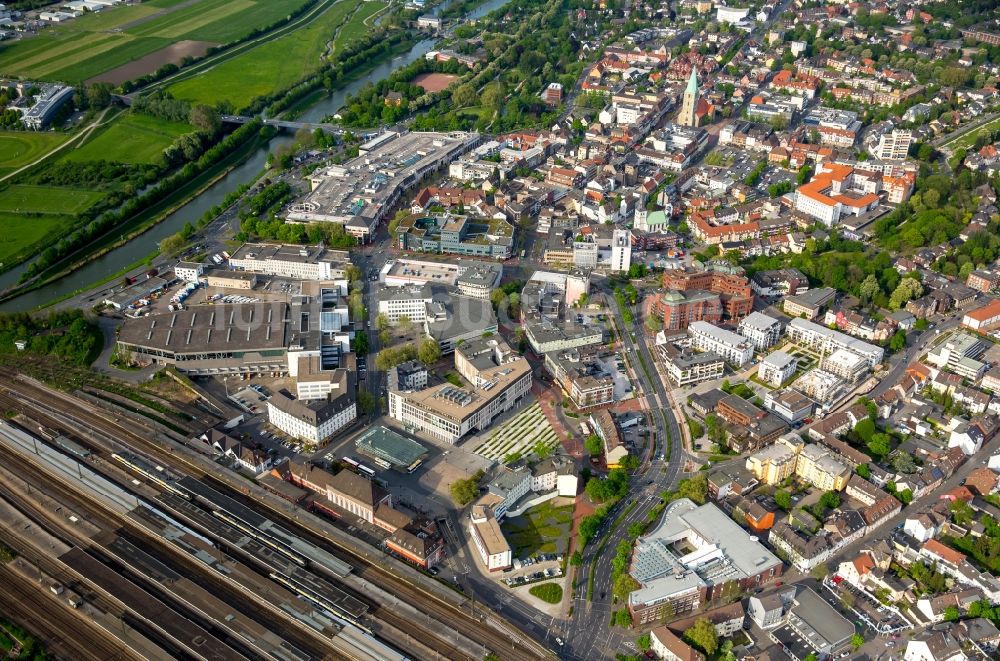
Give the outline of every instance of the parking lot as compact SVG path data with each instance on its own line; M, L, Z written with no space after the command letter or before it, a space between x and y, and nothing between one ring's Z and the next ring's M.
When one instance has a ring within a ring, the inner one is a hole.
M831 604L843 610L843 600L842 596L845 592L850 594L849 600L853 600L850 610L856 626L865 629L870 632L871 636L879 636L885 638L899 637L900 632L910 627L909 622L898 613L895 608L884 605L866 591L859 589L845 581L837 581L837 576L824 581L824 592L831 597L826 598Z

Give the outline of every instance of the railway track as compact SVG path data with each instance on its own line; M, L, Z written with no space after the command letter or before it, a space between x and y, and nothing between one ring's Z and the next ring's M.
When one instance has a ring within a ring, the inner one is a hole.
M414 625L414 622L400 614L379 605L369 597L345 585L340 585L343 589L369 607L374 617L389 627L389 632L398 631L401 635L395 635L396 642L406 647L413 647L414 641L428 649L448 659L471 659L475 658L430 631ZM0 406L20 412L45 426L55 430L65 431L68 436L98 453L108 456L107 450L66 429L66 423L33 406L26 406L22 400L12 397L8 394L0 393ZM106 435L112 435L106 424L100 428L92 426ZM165 461L166 465L173 466L177 464ZM150 445L142 444L142 449L147 449Z
M46 651L54 657L90 661L142 661L139 657L107 636L101 635L81 618L58 605L35 584L4 565L0 565L0 581L3 585L0 595L0 607L7 618L22 624L29 632L45 643Z
M82 436L81 429L89 428L125 446L146 454L181 473L203 479L213 487L259 511L264 508L268 517L278 517L281 524L318 547L356 566L358 576L401 598L471 640L478 642L490 651L501 652L506 659L532 661L549 656L548 652L525 634L513 634L499 629L510 624L497 621L494 626L486 622L490 615L474 616L429 594L351 549L334 544L300 521L261 501L249 499L193 462L131 429L109 413L107 417L87 408L81 400L19 379L17 373L7 368L0 368L0 376L8 377L6 383L0 387L0 406L18 411L46 426L57 430L107 456L107 449ZM433 632L387 608L378 607L371 614L423 644L451 658L471 658ZM71 423L57 417L47 409L57 409L60 415L79 424L81 428L73 428ZM371 599L344 585L347 590L366 603L372 604Z

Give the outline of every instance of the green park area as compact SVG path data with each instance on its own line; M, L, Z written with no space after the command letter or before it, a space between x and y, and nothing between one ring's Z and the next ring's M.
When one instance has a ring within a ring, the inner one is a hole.
M953 152L959 149L968 149L974 146L978 137L982 133L992 133L1000 129L1000 116L981 126L963 133L942 145L942 148L952 150Z
M109 161L133 164L148 164L155 163L162 152L180 136L193 130L189 124L167 121L147 115L129 113L96 132L81 145L65 154L63 160L72 162Z
M563 589L558 583L548 582L534 585L529 588L529 593L547 603L552 604L557 604L561 602L563 594Z
M565 553L573 518L573 505L557 506L550 500L531 508L521 515L506 518L501 525L505 538L510 544L514 558L526 558L537 554L554 553Z
M350 41L364 34L363 20L385 7L385 3L380 1L341 0L332 5L306 27L293 33L259 45L202 73L180 81L169 87L168 91L176 98L214 105L220 101L228 101L236 108L245 107L253 98L270 94L286 87L318 68L337 29L343 27L333 48L341 48Z
M28 185L14 185L0 191L0 212L19 214L66 214L73 215L81 213L101 199L102 193L92 191L59 187Z
M141 4L113 7L48 27L38 36L0 44L0 75L78 83L182 41L222 44L244 37L255 29L271 25L302 6L307 0L153 0ZM178 58L174 54L159 61L154 56L144 71L135 70L136 78Z
M31 216L6 213L0 213L0 265L4 265L13 258L17 257L17 261L21 261L32 246L40 246L44 242L57 236L74 222L74 219L53 215L45 215Z
M0 135L0 175L2 175L33 162L65 141L69 137L63 134L50 132L24 132L2 131Z

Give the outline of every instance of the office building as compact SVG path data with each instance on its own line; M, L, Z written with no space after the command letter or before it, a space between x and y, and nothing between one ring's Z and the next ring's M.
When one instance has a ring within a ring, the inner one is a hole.
M753 356L753 345L741 335L725 330L706 322L696 321L689 325L688 330L693 348L699 351L710 351L720 356L736 367L741 367L749 362Z
M511 258L514 241L514 226L504 219L494 218L479 219L468 216L445 214L438 215L419 213L405 217L398 222L395 237L399 250L435 253L445 253L499 259Z
M458 387L449 383L415 391L388 391L389 415L411 429L425 432L437 438L453 443L470 433L485 430L497 416L519 405L530 390L532 377L531 367L525 359L505 352L490 352L473 356L456 351L456 366L461 362L466 373L474 377L475 381L471 387Z
M755 536L750 535L714 504L698 505L683 497L668 504L658 526L649 534L638 539L629 572L642 586L629 595L627 605L636 624L640 626L667 617L674 617L697 611L707 602L734 591L748 591L758 588L782 574L782 562L762 545Z
M614 380L605 370L604 365L598 358L596 351L583 348L549 352L544 355L546 369L563 391L571 400L576 408L582 409L610 404L614 401Z
M815 319L825 307L833 301L836 295L836 290L832 288L819 288L788 297L783 302L783 311L790 316L810 320Z
M349 262L346 252L327 249L321 245L313 247L296 245L292 246L276 244L248 244L243 245L230 257L229 265L232 270L245 271L291 279L324 281L342 279L346 277L345 269Z
M512 552L509 544L504 537L499 524L490 507L484 504L478 504L473 506L470 518L470 531L472 539L486 568L491 572L507 570L512 567Z
M357 417L355 398L356 386L353 372L346 370L337 370L339 378L335 379L336 388L323 399L294 399L287 393L280 390L274 393L267 401L268 422L289 436L314 444L320 444L354 421Z
M802 422L813 414L815 403L809 398L794 390L789 389L785 390L771 390L764 397L764 408L770 411L789 424Z

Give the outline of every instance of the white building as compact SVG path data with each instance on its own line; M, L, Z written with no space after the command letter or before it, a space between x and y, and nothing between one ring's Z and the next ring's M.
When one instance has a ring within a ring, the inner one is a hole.
M779 387L795 374L797 367L797 359L793 356L783 351L774 351L760 361L757 374L760 379L766 383L776 388Z
M508 569L512 566L512 551L504 537L499 524L490 507L476 504L472 510L470 517L470 533L482 561L489 571L502 571Z
M910 147L913 141L912 133L908 130L893 130L881 135L873 153L876 158L883 160L901 160L906 158Z
M612 236L610 268L611 272L627 272L631 264L631 232L626 229L615 229Z
M695 321L690 324L687 330L692 342L692 347L699 351L710 351L717 354L736 367L741 367L750 361L753 356L753 345L741 335L720 328L704 321Z
M238 249L230 259L230 269L240 270L300 280L330 280L343 276L342 272L338 274L333 259L334 253L321 246L312 247L306 246L291 246L268 244L245 244Z
M350 392L344 391L328 400L311 400L305 401L292 398L281 391L274 393L267 402L268 422L289 436L319 445L357 418L356 404L353 396L354 388Z
M868 363L863 357L851 351L844 349L837 349L831 354L823 358L820 367L825 371L835 375L850 383L857 383L868 371Z
M751 342L757 350L764 350L776 344L781 335L782 327L780 321L762 313L754 311L739 323L737 332Z
M200 263L188 262L179 262L174 268L175 277L184 282L198 282L199 278L204 272L204 265Z

